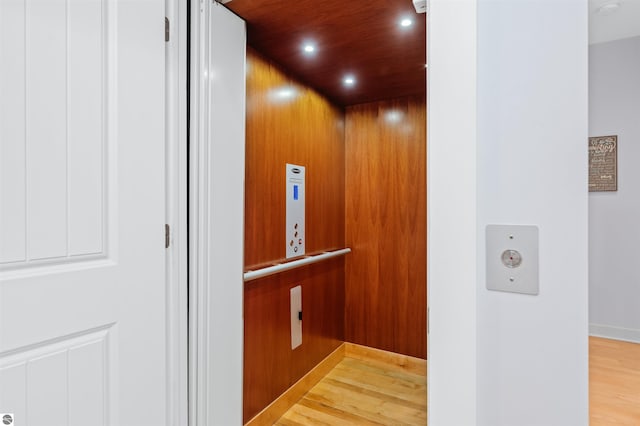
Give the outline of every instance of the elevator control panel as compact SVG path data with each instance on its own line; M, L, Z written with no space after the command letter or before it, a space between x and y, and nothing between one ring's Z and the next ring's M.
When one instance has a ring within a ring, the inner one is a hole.
M487 225L486 230L486 287L490 290L536 295L539 293L538 242L538 227L530 225Z
M305 254L305 167L300 165L286 164L286 238L285 242L286 246L286 258L291 258L300 256Z

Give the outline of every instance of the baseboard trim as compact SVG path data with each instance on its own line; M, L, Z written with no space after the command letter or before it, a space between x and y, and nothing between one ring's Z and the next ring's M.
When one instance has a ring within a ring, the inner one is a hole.
M589 324L589 333L591 336L636 343L640 343L640 330L596 324Z
M345 344L343 343L310 371L287 390L269 405L245 424L245 426L255 426L272 425L294 405L312 388L330 372L345 356Z
M378 362L393 366L399 369L426 377L427 373L427 360L374 348L347 342L345 342L345 356L370 362Z

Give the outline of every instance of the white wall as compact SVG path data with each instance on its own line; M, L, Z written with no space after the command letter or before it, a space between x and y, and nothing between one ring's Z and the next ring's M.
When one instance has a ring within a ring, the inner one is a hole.
M543 426L588 424L588 371L587 134L587 71L588 17L586 0L432 0L429 6L429 249L430 359L429 381L430 425ZM485 226L490 223L534 224L540 227L540 295L532 296L487 291L484 278ZM477 92L477 110L471 105Z
M559 0L552 2L536 0L478 0L478 280L477 297L478 335L478 424L494 426L561 425L588 425L588 225L587 221L588 35L587 1ZM484 233L486 224L525 224L539 226L539 261L540 293L536 296L488 291L485 286Z
M590 272L590 328L592 334L640 342L640 270L638 266L638 244L640 238L640 155L640 36L590 46L589 75L590 102L589 111L589 136L618 135L618 192L594 192L589 194Z
M475 0L431 0L428 15L428 131L428 273L429 333L428 340L429 426L449 425L462 426L475 424L476 414L476 273L475 269L476 249L476 151L476 67L476 17Z

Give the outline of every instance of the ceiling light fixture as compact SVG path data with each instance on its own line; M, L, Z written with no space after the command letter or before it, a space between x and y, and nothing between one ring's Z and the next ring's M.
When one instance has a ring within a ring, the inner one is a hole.
M305 43L303 47L304 52L307 53L311 53L315 52L316 49L314 45L310 43Z
M400 21L400 25L403 27L408 27L412 25L413 21L409 18L404 18Z
M352 76L352 75L348 75L344 77L343 82L346 86L351 86L355 85L355 77Z
M418 13L420 14L422 13L426 13L427 9L427 0L413 0L412 2L417 14Z

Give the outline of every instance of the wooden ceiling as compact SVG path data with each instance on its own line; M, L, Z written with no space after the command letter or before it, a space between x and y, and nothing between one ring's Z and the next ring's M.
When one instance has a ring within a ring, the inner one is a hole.
M410 0L231 0L224 5L246 20L248 31L248 44L302 82L314 88L337 104L343 106L424 93L426 89L426 23L425 14L417 14ZM352 87L346 87L342 80L348 74L354 75L356 82ZM316 47L316 51L306 55L303 48L305 42L312 42ZM406 17L412 18L413 24L403 28L399 22Z

